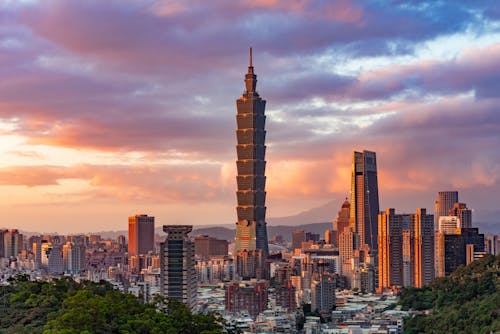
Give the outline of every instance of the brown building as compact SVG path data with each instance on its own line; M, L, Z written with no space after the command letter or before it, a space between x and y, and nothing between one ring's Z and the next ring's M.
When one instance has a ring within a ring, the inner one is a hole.
M298 249L302 248L302 242L306 240L306 234L304 230L293 230L292 233L292 249Z
M142 254L146 254L150 251L154 251L154 217L143 214L140 215L130 216L128 219L129 226L128 227L129 240L128 241L128 252L129 256L133 256Z
M225 294L226 304L226 310L233 313L239 313L237 312L247 311L250 316L255 319L259 313L267 309L268 297L268 281L259 281L257 282L253 282L241 283L235 282L227 286Z
M334 238L332 243L337 246L338 246L339 242L338 237L339 239L339 234L343 231L345 227L349 227L350 225L350 204L347 198L346 198L341 207L340 211L338 211L338 213L337 217L333 222L333 230L337 232L334 234Z
M438 192L438 196L435 202L434 214L435 222L435 227L437 228L440 216L448 216L450 211L453 207L454 203L458 202L458 191L442 191Z
M284 285L280 285L275 289L276 301L277 305L287 309L290 311L294 311L297 307L296 298L296 289L292 284L291 280L287 280Z
M235 266L236 272L239 278L243 280L247 280L255 278L260 279L266 278L266 263L263 252L260 250L251 250L253 251L242 250L236 254L235 259Z
M434 250L435 250L434 239L434 216L426 214L426 209L422 208L418 208L413 220L414 254L414 263L413 267L414 273L414 286L419 288L432 281L435 277Z
M223 256L228 255L228 241L211 237L207 235L201 235L194 238L195 251L195 255L200 257L204 259L208 259L213 256Z

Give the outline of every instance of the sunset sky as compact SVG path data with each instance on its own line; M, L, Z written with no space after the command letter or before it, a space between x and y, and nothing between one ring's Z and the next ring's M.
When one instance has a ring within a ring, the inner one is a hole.
M157 1L145 0L0 0L0 212L1 226L26 230L67 233L127 229L127 216L142 212L155 216L158 224L230 224L236 222L236 174L235 101L243 92L249 45L253 48L258 93L267 100L267 217L289 216L334 200L339 206L349 193L351 151L367 149L377 151L381 209L394 206L398 212L414 212L416 207L427 207L430 212L438 190L459 190L460 199L473 208L475 221L500 221L500 6L494 1L342 1L272 0L231 1L181 0Z

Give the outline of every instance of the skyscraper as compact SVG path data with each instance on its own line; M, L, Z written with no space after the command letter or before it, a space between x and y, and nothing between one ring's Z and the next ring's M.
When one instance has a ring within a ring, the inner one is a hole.
M472 228L472 210L468 208L467 207L465 203L459 203L457 202L453 204L453 207L449 210L449 214L458 218L460 222L460 228Z
M235 253L244 250L261 250L265 258L268 253L268 242L265 216L266 212L265 199L266 195L265 188L266 179L265 174L265 147L265 121L266 117L264 113L266 101L262 99L256 91L257 77L254 73L254 68L252 62L252 51L250 47L250 61L245 79L246 90L236 102L237 106L237 128L236 132L237 138L237 218L235 242Z
M361 152L353 152L352 163L351 193L350 214L350 224L354 231L359 235L360 241L360 245L356 245L357 249L364 244L368 244L372 250L376 250L378 239L378 221L379 205L378 188L377 173L376 152L365 151Z
M434 220L433 215L426 214L426 209L422 208L418 208L413 220L414 253L414 283L416 287L420 287L432 281L435 277L434 251L435 247L434 242Z
M192 309L195 305L197 284L196 277L194 244L189 238L188 234L192 231L192 225L164 225L163 230L167 235L165 242L161 243L160 262L160 292L162 296L176 299L186 304Z
M439 217L444 216L449 216L449 211L453 208L454 204L458 202L458 191L442 191L438 192L438 196L435 202L434 219L435 219L434 223L436 228L437 228L439 221Z
M333 222L333 230L337 232L335 233L334 234L334 244L338 246L339 239L338 241L339 235L340 233L344 231L344 228L350 226L350 204L347 198L346 198L341 207L340 211L338 211L338 213L337 217Z
M150 251L154 251L154 218L147 215L142 214L140 215L130 216L128 219L129 226L128 229L129 234L128 247L128 255L133 256L142 254L146 254Z

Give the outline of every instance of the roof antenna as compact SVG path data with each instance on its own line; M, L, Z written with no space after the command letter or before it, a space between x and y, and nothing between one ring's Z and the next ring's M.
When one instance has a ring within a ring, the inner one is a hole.
M250 60L249 67L250 67L254 66L252 64L252 47L250 47Z

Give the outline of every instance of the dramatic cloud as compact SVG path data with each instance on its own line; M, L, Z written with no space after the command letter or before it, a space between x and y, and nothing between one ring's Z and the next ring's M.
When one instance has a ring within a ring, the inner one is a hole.
M15 205L38 207L48 220L62 210L68 214L78 202L87 221L92 213L106 216L110 227L121 226L124 205L139 210L159 210L160 214L178 222L192 223L190 213L202 223L232 222L235 215L235 99L241 96L248 58L248 46L253 46L259 93L267 100L266 120L268 212L272 215L287 215L349 194L351 151L367 149L377 151L382 206L396 207L400 211L412 211L417 206L426 206L431 210L436 191L457 188L477 211L493 212L500 189L500 109L500 11L488 1L370 1L260 0L256 1L148 0L79 1L75 0L0 1L0 186L13 196L2 196L4 219L23 226L30 217L15 218Z

